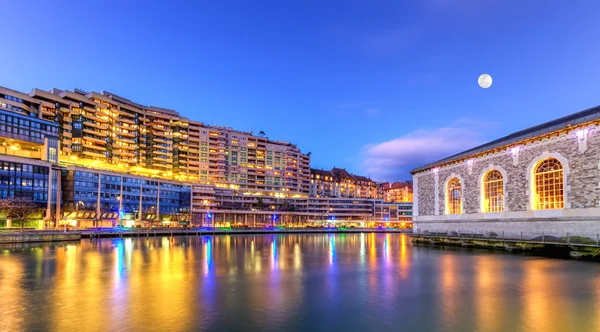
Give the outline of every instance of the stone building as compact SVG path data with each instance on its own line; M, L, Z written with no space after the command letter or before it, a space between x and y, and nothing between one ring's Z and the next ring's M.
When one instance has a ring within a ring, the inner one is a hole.
M593 234L594 239L600 230L600 113L600 106L517 132L499 139L413 170L414 204L414 226L418 231L469 232L480 234L488 232L520 234L541 234L563 236L567 233L574 234Z

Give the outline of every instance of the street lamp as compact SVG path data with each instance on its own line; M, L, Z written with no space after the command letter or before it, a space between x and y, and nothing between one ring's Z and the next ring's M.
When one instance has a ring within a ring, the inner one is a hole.
M203 204L205 207L206 211L206 215L205 220L208 225L209 222L209 218L211 218L211 214L209 210L210 206L209 205L209 201L205 199L204 201L203 199Z
M117 199L119 203L118 216L119 223L119 227L122 228L122 199L120 195L115 198Z
M80 211L79 210L79 207L80 205L85 208L85 203L82 201L78 201L76 204L76 212ZM77 227L77 225L79 222L79 216L77 212L76 214L76 218L75 231ZM66 223L65 221L64 228L65 233L66 231Z

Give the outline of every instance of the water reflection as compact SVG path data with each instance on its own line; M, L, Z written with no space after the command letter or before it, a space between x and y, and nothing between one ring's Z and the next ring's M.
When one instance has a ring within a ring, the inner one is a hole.
M566 330L590 331L600 328L600 267L595 264L458 250L444 250L411 246L409 237L392 234L356 234L324 235L295 235L174 237L127 239L85 240L78 244L51 244L35 246L13 246L0 248L0 330L122 330L314 330L318 331L333 330L357 331L366 330L477 330L484 331L529 330L551 331Z

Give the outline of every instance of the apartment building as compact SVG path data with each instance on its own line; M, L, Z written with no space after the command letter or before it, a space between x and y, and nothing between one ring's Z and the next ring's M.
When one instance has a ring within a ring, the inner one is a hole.
M31 200L40 207L39 212L29 218L25 222L25 227L43 227L43 222L58 214L60 202L59 192L58 139L59 126L55 123L44 119L43 110L46 104L16 91L0 87L0 199L13 198L23 198ZM0 227L10 226L10 220L0 211Z
M378 198L382 199L386 202L413 202L413 192L412 181L407 181L405 182L386 182L378 184Z
M341 168L334 168L330 170L311 169L311 181L310 194L314 197L337 197L360 198L377 198L377 186L374 181L366 177L352 174Z
M79 166L91 166L95 168L173 180L206 183L250 191L288 196L307 196L310 188L309 156L302 153L298 147L290 143L270 140L266 137L225 127L206 125L200 122L190 120L169 109L143 105L109 92L88 92L77 89L72 91L55 89L48 91L34 89L28 94L14 92L21 97L11 100L6 103L21 113L19 108L28 109L29 104L36 104L35 110L30 111L39 117L58 125L58 137L60 144L61 163Z
M384 202L376 200L377 186L371 179L352 174L341 168L324 171L310 169L310 157L293 144L269 139L262 132L258 135L220 126L209 125L183 117L173 110L139 104L110 92L87 92L76 88L72 91L55 89L47 91L35 89L28 94L0 87L0 197L27 197L44 207L44 212L31 220L28 226L51 227L66 224L77 227L190 223L196 224L222 222L244 222L255 225L284 223L293 225L344 222L353 223L380 222L397 219L399 209L387 208ZM0 225L7 222L0 213Z
M362 227L382 225L393 227L412 227L412 203L387 203L380 199L366 198L325 197L291 198L269 197L244 194L234 189L218 188L211 186L194 186L192 193L192 205L193 223L199 225L206 225L229 226L237 224L253 226L259 226L280 225L293 227L311 225L316 226L333 225Z

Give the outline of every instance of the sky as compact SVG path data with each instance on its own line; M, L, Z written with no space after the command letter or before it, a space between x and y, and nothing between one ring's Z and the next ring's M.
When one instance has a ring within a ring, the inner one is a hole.
M94 1L0 0L3 30L0 42L0 85L20 91L79 88L88 91L110 91L142 104L177 110L183 116L209 124L223 125L246 131L264 131L269 138L296 143L304 153L311 152L311 167L327 169L337 167L381 181L407 180L411 169L519 130L600 104L597 80L600 75L600 26L597 22L600 1L483 0L359 1L355 0L249 1L244 0L194 1ZM487 89L479 88L476 78L485 72L493 76L493 85Z

